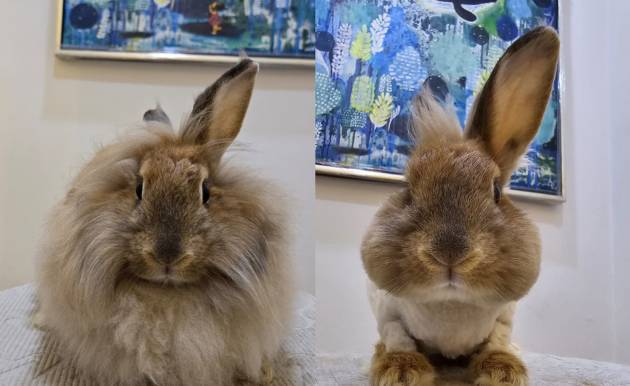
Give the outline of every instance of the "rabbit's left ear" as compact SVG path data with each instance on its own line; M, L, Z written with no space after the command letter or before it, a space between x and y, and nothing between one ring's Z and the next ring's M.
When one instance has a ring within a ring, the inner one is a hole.
M559 53L559 38L552 28L539 27L524 35L511 45L498 62L477 99L466 127L466 137L479 140L501 169L501 183L506 182L516 164L537 132L547 105L556 72Z
M232 142L239 132L249 104L258 68L258 64L249 59L244 59L222 75L219 79L196 98L191 115L181 135L186 142L202 145L205 144L216 145L225 150Z
M167 125L171 128L171 122L168 116L161 107L162 106L158 105L153 109L147 110L143 116L143 121L148 122L159 122Z

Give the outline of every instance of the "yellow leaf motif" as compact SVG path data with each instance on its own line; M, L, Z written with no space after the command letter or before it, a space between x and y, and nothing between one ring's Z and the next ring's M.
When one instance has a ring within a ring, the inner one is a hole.
M351 55L355 58L364 61L370 60L372 54L371 49L371 36L365 24L361 28L352 44L350 51Z
M363 112L370 112L371 110L372 103L374 99L374 85L370 77L366 76L358 76L354 81L352 88L351 98L350 102L352 107L358 111Z
M389 94L380 94L374 102L370 113L369 117L375 127L381 127L385 125L388 121L391 116L393 108L393 97Z

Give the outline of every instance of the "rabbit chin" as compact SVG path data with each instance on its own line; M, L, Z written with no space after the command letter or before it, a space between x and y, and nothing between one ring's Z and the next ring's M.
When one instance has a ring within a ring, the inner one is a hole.
M453 270L444 269L444 271L440 278L425 284L420 284L411 289L408 293L408 297L417 299L421 299L425 302L442 302L455 301L474 304L482 300L485 296L467 284L460 274Z
M145 283L146 282L153 284L166 285L170 285L174 286L190 284L194 283L198 278L183 274L175 267L165 265L164 266L152 267L137 271L132 274Z

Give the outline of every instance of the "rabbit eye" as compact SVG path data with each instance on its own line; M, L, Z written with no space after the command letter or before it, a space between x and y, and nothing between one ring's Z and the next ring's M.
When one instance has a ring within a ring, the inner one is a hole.
M210 195L208 185L208 181L207 179L203 181L202 186L202 201L204 205L209 201Z
M495 179L494 182L494 199L495 203L499 203L499 202L501 199L502 194L502 190L500 185L498 179Z
M143 180L144 179L140 178L136 187L136 194L137 200L142 200L143 192Z

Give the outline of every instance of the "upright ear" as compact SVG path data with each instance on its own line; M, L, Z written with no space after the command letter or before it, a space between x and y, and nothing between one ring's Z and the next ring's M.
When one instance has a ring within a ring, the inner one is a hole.
M559 40L555 31L547 27L539 27L528 32L511 45L498 62L477 99L466 127L466 137L479 140L501 169L501 182L506 183L518 161L537 132L547 105L556 72L559 53Z
M146 111L143 116L143 121L148 122L159 122L167 125L171 128L171 122L167 114L163 110L159 104L155 108Z
M217 147L217 151L221 154L233 141L239 132L249 104L258 68L258 64L249 59L243 59L236 65L223 74L219 79L196 98L191 115L183 130L181 135L184 141L200 145L207 144Z
M443 104L435 97L433 92L426 81L421 92L413 98L410 108L415 140L416 144L425 144L440 141L454 142L462 139L461 131L461 127L454 110L451 97L446 99Z

